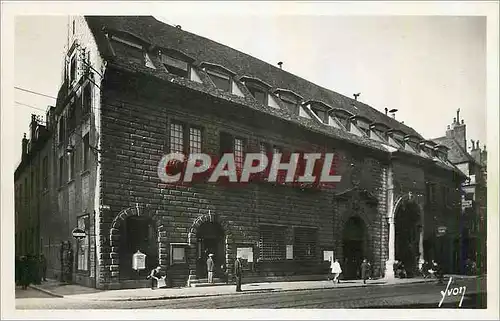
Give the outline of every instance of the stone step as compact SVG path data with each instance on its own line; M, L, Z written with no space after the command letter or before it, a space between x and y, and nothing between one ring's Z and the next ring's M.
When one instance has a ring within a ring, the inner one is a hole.
M202 287L219 286L228 285L232 283L219 282L215 282L213 283L191 283L191 287Z

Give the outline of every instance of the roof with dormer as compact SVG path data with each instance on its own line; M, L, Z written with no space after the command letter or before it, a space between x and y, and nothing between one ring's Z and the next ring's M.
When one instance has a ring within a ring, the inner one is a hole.
M359 116L372 122L385 125L390 129L425 140L418 132L368 105L322 87L256 58L206 38L185 31L179 28L161 22L150 16L86 16L85 18L93 34L101 54L110 64L128 70L145 74L219 98L227 100L280 118L295 123L312 131L324 134L337 139L384 152L393 152L389 144L378 141L362 135L356 135L345 130L323 124L317 121L312 117L308 119L295 114L286 108L275 108L263 105L248 97L242 97L214 89L212 85L196 82L164 72L162 68L151 68L140 64L126 56L115 53L106 35L116 33L122 34L130 34L133 38L140 39L144 47L148 52L153 53L163 49L171 49L195 59L193 67L218 66L231 71L235 80L243 77L257 79L271 86L270 91L282 90L289 91L301 96L303 102L310 101L320 101L338 111L342 110L352 115ZM157 56L150 54L150 58L155 66L161 67L161 62ZM417 157L423 157L417 153L410 153ZM441 164L449 170L455 168ZM409 153L403 149L398 150L403 153Z

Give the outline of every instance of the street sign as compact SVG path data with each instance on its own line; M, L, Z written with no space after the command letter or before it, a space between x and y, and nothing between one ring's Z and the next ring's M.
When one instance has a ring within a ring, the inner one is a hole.
M446 226L440 226L437 228L437 232L438 236L442 236L442 235L446 234L447 228Z
M73 237L78 239L85 238L86 236L86 234L84 230L78 228L74 228L76 229L73 229L72 234Z

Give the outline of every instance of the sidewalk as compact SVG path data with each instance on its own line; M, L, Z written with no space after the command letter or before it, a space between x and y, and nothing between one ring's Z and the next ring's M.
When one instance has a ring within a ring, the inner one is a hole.
M369 286L367 287L377 286L419 283L436 282L436 279L432 279L412 278L414 279L396 279L389 281L383 279L375 280L368 280L367 285L363 285L362 280L352 280L344 281L339 284L333 284L332 281L307 281L252 283L242 285L243 292L239 293L235 292L235 285L210 286L202 287L169 288L152 290L148 288L113 290L104 291L77 285L62 285L57 281L51 281L45 282L40 285L32 285L31 287L56 297L63 297L67 299L78 300L105 301L132 301L151 300L170 299L213 296L238 295L261 293L312 290L356 287ZM472 278L458 275L452 277L456 279ZM449 278L448 274L445 278L445 281Z

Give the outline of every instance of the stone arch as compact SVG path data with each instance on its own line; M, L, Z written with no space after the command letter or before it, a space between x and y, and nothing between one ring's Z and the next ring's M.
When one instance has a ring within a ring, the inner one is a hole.
M394 204L393 208L393 212L391 213L393 218L396 219L397 215L396 216L397 213L405 203L409 203L415 205L418 209L418 216L419 214L421 224L423 225L424 221L424 214L423 205L419 200L418 198L414 196L410 191L409 193L405 193L398 197L398 198Z
M188 231L188 238L187 242L193 249L196 245L197 239L197 235L199 231L201 226L206 223L211 223L218 224L223 232L225 237L223 241L224 241L225 254L225 264L228 269L228 271L232 271L233 263L230 259L234 253L232 248L233 240L233 235L231 231L230 227L227 221L221 218L217 215L212 214L209 212L208 214L204 214L197 217L193 222L191 226ZM188 286L192 278L196 276L196 271L197 269L196 262L192 262L189 267L190 271L189 273Z
M412 192L402 194L398 197L393 207L392 219L393 219L395 231L394 250L395 260L402 260L408 270L407 274L412 275L417 267L420 269L424 261L424 250L423 246L424 230L424 213L423 206L419 198L415 196ZM403 219L398 215L402 214L399 212L406 210L407 206L412 206L415 210L414 214L418 215L415 222L415 227L414 231L416 235L416 240L418 243L418 249L410 248L415 256L407 257L404 254L407 251L396 250L405 243L399 245L398 241L403 240L411 241L411 237L408 239L400 239L398 236L398 228L401 228L399 219ZM418 260L414 262L414 257L418 256ZM403 253L403 260L402 259L400 253Z
M225 233L226 239L232 239L232 235L228 223L217 215L209 213L208 214L204 214L197 217L191 226L188 233L188 244L191 245L193 240L196 239L196 236L201 225L205 223L215 223L219 224Z
M156 216L149 210L136 204L136 206L127 208L119 212L112 221L110 231L110 245L111 249L110 253L111 263L110 267L112 283L119 282L119 270L120 272L119 263L120 229L121 225L128 217L137 216L148 217L155 223L158 237L157 239L158 245L158 256L159 264L164 270L167 266L167 256L168 252L166 246L166 228L161 222L155 219Z

